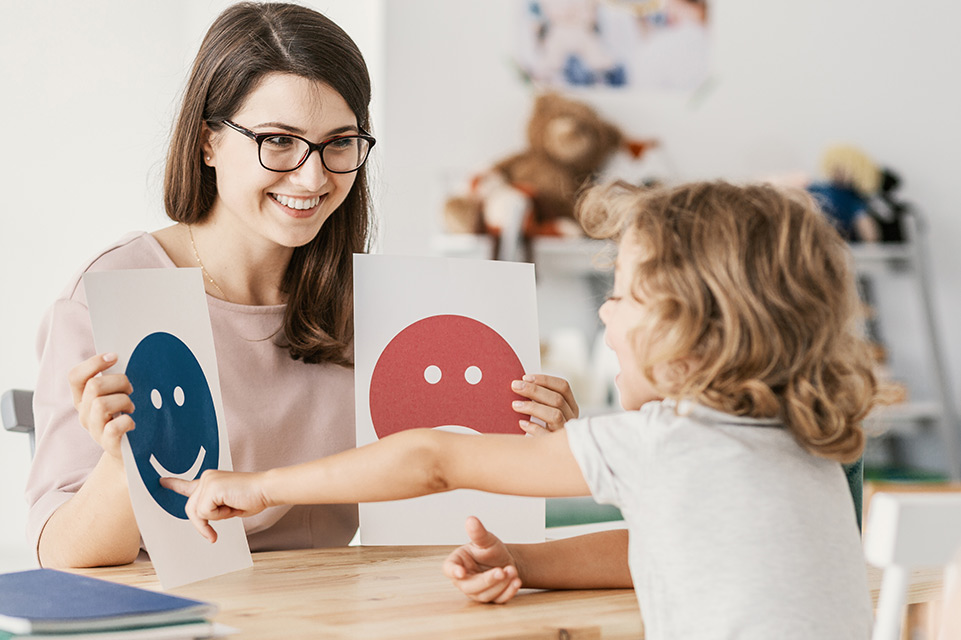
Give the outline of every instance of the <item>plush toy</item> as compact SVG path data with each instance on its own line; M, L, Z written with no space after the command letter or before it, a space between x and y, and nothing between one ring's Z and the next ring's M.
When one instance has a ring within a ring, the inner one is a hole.
M822 171L826 180L808 185L807 190L815 196L826 214L830 216L846 239L858 242L875 242L881 240L881 230L876 220L869 214L868 201L877 192L881 182L881 172L877 165L861 150L849 145L836 145L826 149L822 157Z
M618 151L627 148L636 159L653 142L628 142L617 127L605 121L588 105L548 92L537 97L528 126L528 148L501 161L490 169L474 177L467 193L451 197L446 201L444 214L447 231L453 232L490 234L500 241L524 242L535 236L580 236L583 232L574 218L574 206L578 192L592 181ZM499 257L513 258L501 250Z
M869 212L879 225L882 242L901 242L905 240L904 218L911 213L911 206L896 197L895 193L901 182L899 175L892 169L886 167L881 169L881 178L879 190L869 202Z

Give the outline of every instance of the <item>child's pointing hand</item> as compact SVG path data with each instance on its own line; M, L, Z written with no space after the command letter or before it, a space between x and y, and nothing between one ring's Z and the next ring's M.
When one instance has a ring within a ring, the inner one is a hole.
M188 518L202 535L212 543L217 541L217 534L209 522L238 516L245 517L252 516L271 506L263 490L263 474L207 470L197 480L187 481L176 478L161 478L160 482L163 487L189 497L185 508Z

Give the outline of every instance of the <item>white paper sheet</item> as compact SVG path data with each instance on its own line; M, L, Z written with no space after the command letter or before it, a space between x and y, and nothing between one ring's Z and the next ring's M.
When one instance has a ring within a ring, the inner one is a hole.
M193 480L206 468L232 469L211 327L200 269L137 269L86 273L83 279L97 351L118 353L118 363L109 371L127 373L133 387L135 429L123 438L122 451L132 504L140 531L162 587L168 589L253 565L241 518L212 523L219 536L215 545L203 539L182 511L185 498L160 486L159 477L171 474Z
M479 260L355 254L354 258L355 374L357 445L361 446L396 431L420 427L441 428L469 433L513 433L525 437L517 422L523 417L511 409L511 400L522 399L510 390L510 381L540 370L538 323L533 265ZM488 494L476 491L457 491L407 500L360 505L360 542L366 545L398 545L461 544L465 541L464 520L474 514L502 539L512 542L544 541L545 499Z

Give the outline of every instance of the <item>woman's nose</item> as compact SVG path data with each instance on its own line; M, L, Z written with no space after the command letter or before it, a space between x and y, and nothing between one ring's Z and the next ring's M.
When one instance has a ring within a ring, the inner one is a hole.
M291 179L298 184L310 191L317 191L326 184L329 178L326 170L322 162L320 151L314 150L300 167L291 173Z

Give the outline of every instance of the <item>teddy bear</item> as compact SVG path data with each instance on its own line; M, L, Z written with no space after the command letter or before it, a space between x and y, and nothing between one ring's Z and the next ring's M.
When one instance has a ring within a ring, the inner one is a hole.
M528 145L525 150L504 159L472 179L468 192L448 198L445 203L444 218L447 231L454 233L484 233L495 237L495 257L510 259L517 257L520 245L526 244L529 253L529 240L535 236L576 237L584 234L574 217L574 208L578 192L592 181L617 152L626 147L636 159L651 142L628 141L618 127L604 120L589 105L552 93L543 93L536 98L527 128Z

